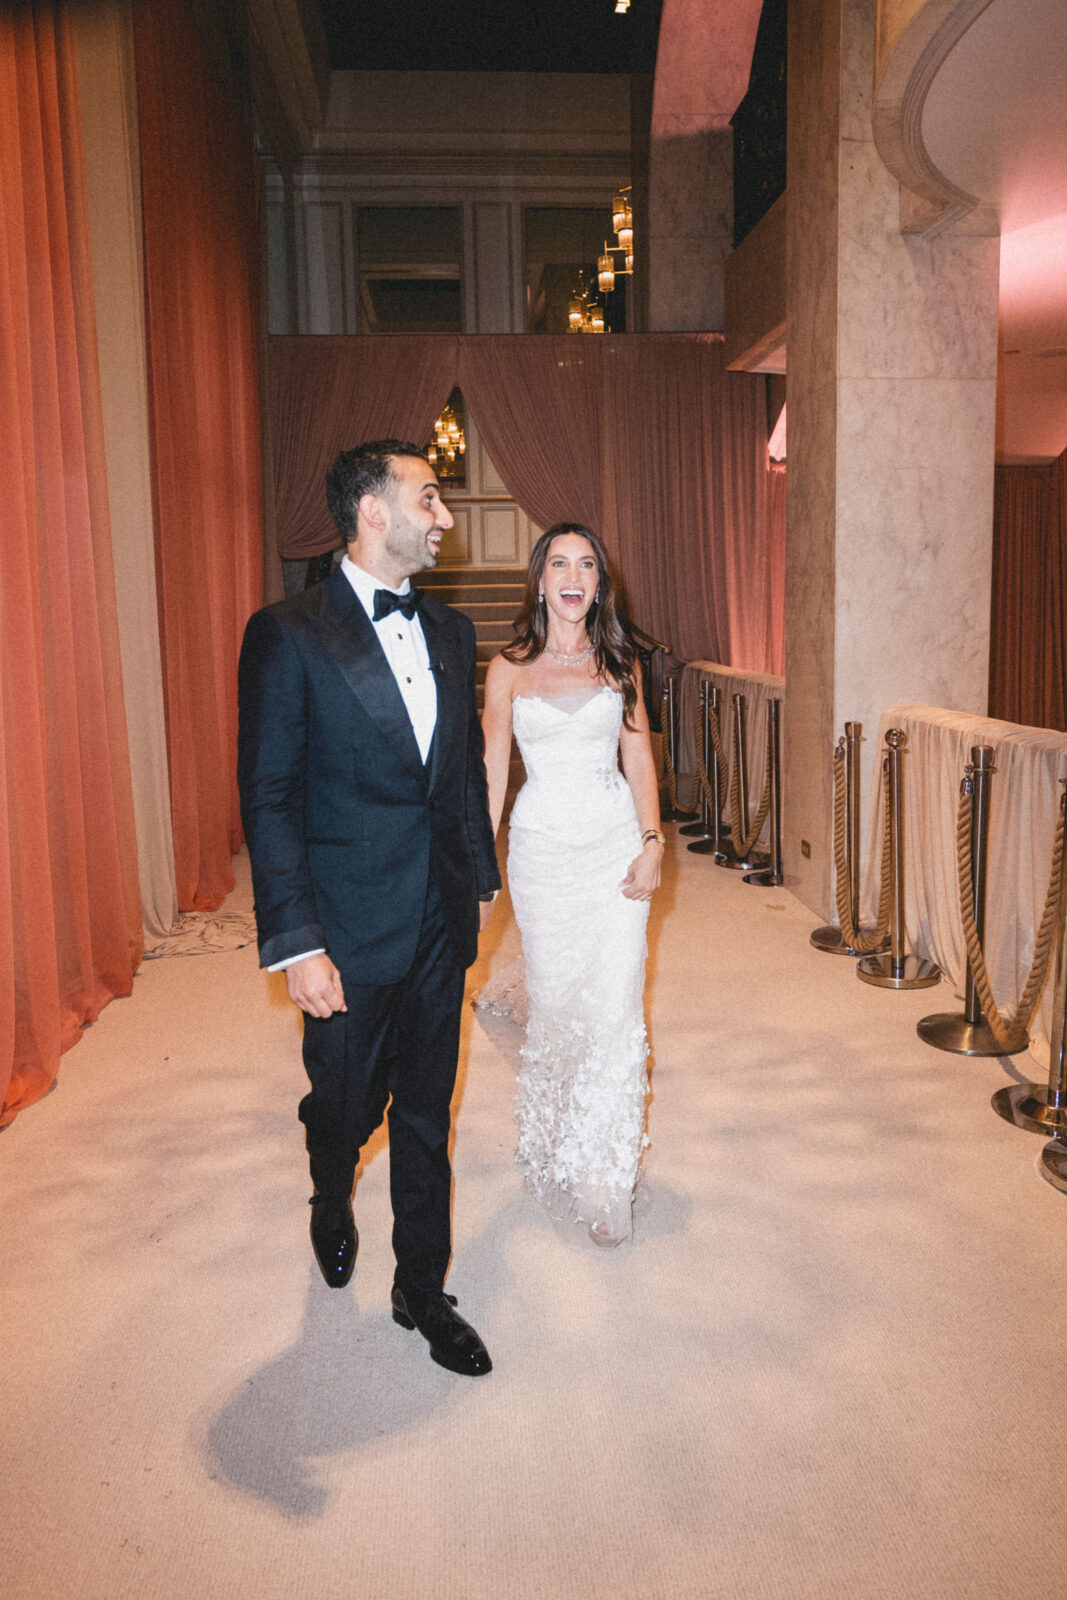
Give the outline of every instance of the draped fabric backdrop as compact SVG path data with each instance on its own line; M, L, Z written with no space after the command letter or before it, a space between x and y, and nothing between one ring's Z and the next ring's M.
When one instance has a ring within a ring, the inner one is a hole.
M329 466L340 450L372 437L420 442L426 440L454 385L458 356L458 338L445 336L426 341L405 336L365 338L347 336L277 337L270 339L269 398L279 555L287 559L307 559L335 548L340 540L325 501L324 478Z
M785 462L770 462L767 474L767 487L771 604L771 635L773 642L773 663L767 670L776 675L785 676L785 563L786 541L786 496L787 470Z
M602 363L599 349L589 349L590 338L511 335L464 340L459 385L491 458L518 504L543 529L560 520L574 520L604 533L604 503L602 477Z
M391 339L291 337L271 339L270 393L279 552L284 557L307 558L339 543L325 507L322 476L336 447L393 432L393 419L403 420L408 438L423 440L453 384L458 383L498 472L521 507L542 527L562 519L583 520L603 534L618 562L637 623L669 644L675 657L713 659L755 671L782 671L784 522L769 513L764 379L726 371L722 340L717 334L604 336L400 336Z
M65 7L39 0L35 6L0 10L0 475L4 528L0 546L0 924L5 933L0 955L0 1124L47 1091L55 1077L59 1058L113 996L129 993L142 946L133 816L112 571L74 42Z
M203 46L188 0L157 0L134 8L144 224L144 244L157 570L176 878L182 910L212 910L233 887L231 854L242 843L235 775L237 657L245 621L262 596L262 508L257 319L258 229L251 139Z
M1012 722L1067 732L1067 455L1065 451L1052 466L996 468L995 485L989 715Z
M722 338L714 334L671 335L607 338L603 354L603 480L605 537L617 554L629 590L634 620L666 643L680 660L710 659L753 672L775 671L785 644L772 638L772 530L768 521L766 385L763 376L727 372Z

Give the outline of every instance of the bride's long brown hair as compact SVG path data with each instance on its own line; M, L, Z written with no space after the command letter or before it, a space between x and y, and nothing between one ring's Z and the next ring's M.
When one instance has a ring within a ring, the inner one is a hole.
M530 558L523 601L513 626L516 638L502 653L506 659L516 663L532 663L545 651L547 636L547 607L540 597L542 579L553 539L573 533L587 541L596 560L598 572L596 595L585 618L586 629L594 652L598 676L615 685L622 692L626 725L632 728L638 693L637 670L634 646L619 619L615 584L606 552L598 536L589 528L578 523L562 522L551 526L537 541Z

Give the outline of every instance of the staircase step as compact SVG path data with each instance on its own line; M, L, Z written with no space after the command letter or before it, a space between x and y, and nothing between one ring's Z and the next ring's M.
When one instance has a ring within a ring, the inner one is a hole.
M418 574L418 583L420 587L450 586L459 583L480 587L487 585L503 584L522 588L525 584L525 567L500 567L440 566Z
M509 616L514 616L521 605L524 592L524 585L493 584L475 585L465 583L427 585L421 575L416 581L416 587L426 588L438 599L448 604L457 605L465 609L468 605L480 607L496 606L507 611Z

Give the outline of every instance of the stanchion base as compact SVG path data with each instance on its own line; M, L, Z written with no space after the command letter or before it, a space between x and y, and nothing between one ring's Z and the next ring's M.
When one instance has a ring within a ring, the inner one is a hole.
M779 887L784 883L783 874L774 872L768 868L751 872L745 875L741 882L759 887Z
M1039 1161L1039 1171L1046 1180L1061 1192L1067 1193L1067 1142L1058 1137L1050 1140L1042 1150Z
M695 841L687 846L689 852L701 855L711 855L716 861L723 852L729 852L732 848L727 841L721 838L716 842L713 835L708 838Z
M974 1056L996 1056L1017 1054L1027 1049L1029 1042L1028 1034L1022 1029L1015 1030L1006 1049L999 1044L985 1022L969 1023L963 1013L937 1013L921 1019L917 1026L917 1034L928 1044L948 1052Z
M667 822L692 823L694 816L693 812L686 811L669 805L661 811L661 822Z
M1067 1106L1054 1106L1049 1104L1047 1087L1029 1083L1008 1085L993 1094L991 1102L994 1110L1005 1120L1026 1131L1045 1134L1056 1134L1067 1130Z
M712 838L711 834L702 822L691 822L677 828L679 835L699 839Z
M811 945L824 953L848 956L856 960L860 953L843 941L840 928L834 925L825 925L814 930L810 936ZM887 950L888 943L881 948Z
M895 962L890 953L877 954L872 953L865 956L857 962L856 971L858 978L870 985L898 990L920 989L934 986L941 980L941 969L934 963L914 955L906 955L900 963Z
M735 856L731 845L728 852L720 850L714 857L715 865L744 873L761 870L769 865L769 856L761 853L753 852L742 858Z

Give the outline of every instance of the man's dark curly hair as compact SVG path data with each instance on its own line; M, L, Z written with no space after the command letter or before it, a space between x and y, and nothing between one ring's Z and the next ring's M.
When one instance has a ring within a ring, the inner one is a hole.
M338 454L326 475L326 496L330 511L340 533L346 543L356 539L359 500L366 494L383 495L398 481L391 468L391 458L408 456L428 460L424 449L408 441L386 439L366 442Z

